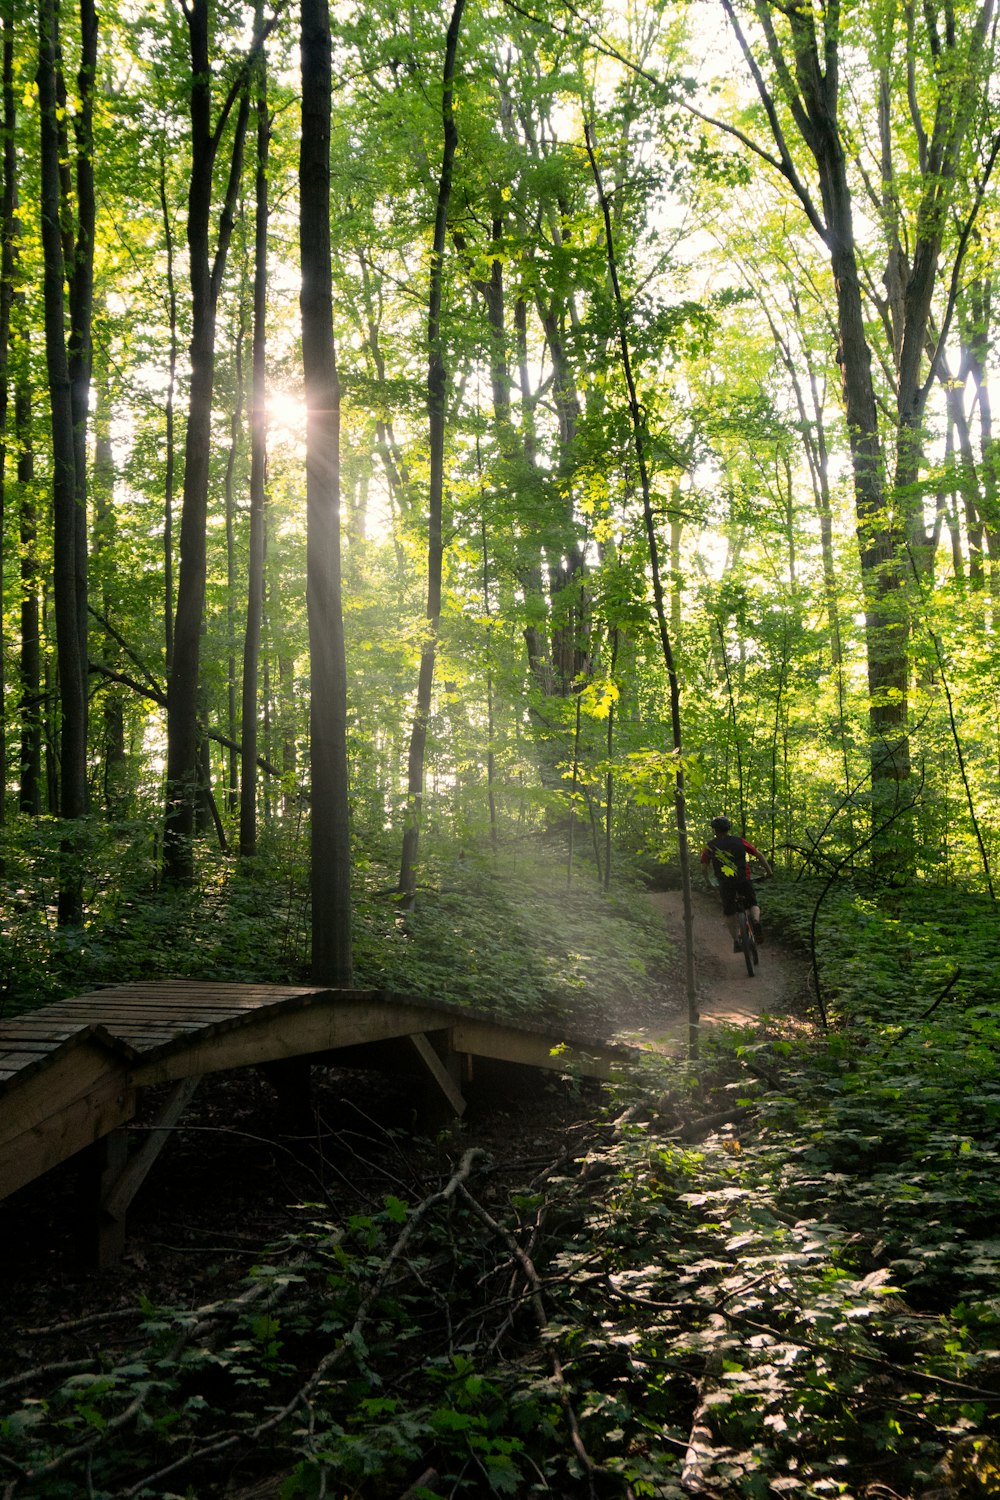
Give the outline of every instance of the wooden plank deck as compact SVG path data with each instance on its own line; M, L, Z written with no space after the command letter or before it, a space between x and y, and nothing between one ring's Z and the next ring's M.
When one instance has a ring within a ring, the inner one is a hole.
M372 1047L403 1043L451 1109L461 1112L475 1057L606 1079L629 1062L629 1049L557 1034L537 1025L494 1021L460 1007L435 1004L382 991L173 980L125 985L53 1003L27 1015L0 1022L0 1200L85 1147L104 1140L132 1119L141 1089L170 1082L191 1092L198 1077L243 1067L314 1060L350 1063L352 1048L370 1061ZM121 1181L107 1185L108 1202L122 1202Z

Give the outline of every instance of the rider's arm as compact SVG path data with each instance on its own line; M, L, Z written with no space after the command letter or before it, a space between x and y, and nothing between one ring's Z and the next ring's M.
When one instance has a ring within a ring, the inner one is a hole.
M763 854L745 839L741 840L749 855L757 859L762 866L764 871L767 876L773 876L773 870L769 862Z

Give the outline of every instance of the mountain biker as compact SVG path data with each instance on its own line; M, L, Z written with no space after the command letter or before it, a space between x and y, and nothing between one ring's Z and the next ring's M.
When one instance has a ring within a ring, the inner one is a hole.
M760 907L749 873L747 861L749 857L757 858L767 876L774 873L764 855L745 839L731 832L731 822L726 816L717 816L711 820L713 835L701 852L700 859L707 880L710 863L718 880L723 912L734 941L734 952L741 951L737 910L737 898L742 896L747 906L753 932L759 944L763 939Z

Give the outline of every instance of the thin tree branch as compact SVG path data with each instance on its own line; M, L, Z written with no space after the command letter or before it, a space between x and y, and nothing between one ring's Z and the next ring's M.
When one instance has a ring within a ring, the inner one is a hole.
M116 682L129 688L140 696L146 698L164 708L168 706L166 693L142 684L128 674L116 670L92 658L89 662L89 670L112 682ZM199 723L200 732L213 742L242 754L242 743ZM262 757L257 757L256 765L270 775L279 778L284 774L280 769Z

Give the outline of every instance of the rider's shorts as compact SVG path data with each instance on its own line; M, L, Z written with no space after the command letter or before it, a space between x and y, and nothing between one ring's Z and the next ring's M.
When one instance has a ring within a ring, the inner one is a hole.
M733 916L737 910L738 898L741 894L748 909L758 905L756 894L752 883L749 879L742 879L735 877L722 876L719 880L719 885L724 916Z

